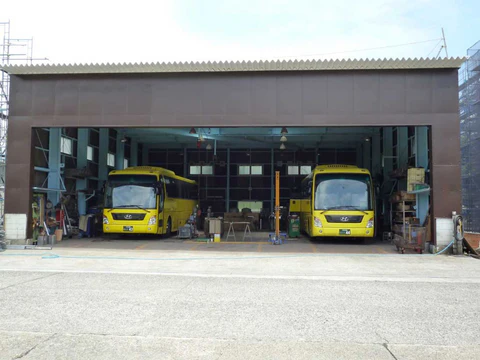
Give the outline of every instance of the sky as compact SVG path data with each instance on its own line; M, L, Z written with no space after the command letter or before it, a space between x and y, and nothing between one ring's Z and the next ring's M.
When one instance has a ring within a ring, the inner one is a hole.
M3 2L0 8L0 22L10 21L11 38L34 38L34 58L47 60L36 60L35 63L104 63L198 61L326 59L361 58L392 58L435 57L439 53L443 26L449 56L465 56L468 48L480 40L480 0L366 0L362 1L322 0L177 0L137 1L84 0L75 2L52 0L12 0ZM440 56L446 56L443 50Z

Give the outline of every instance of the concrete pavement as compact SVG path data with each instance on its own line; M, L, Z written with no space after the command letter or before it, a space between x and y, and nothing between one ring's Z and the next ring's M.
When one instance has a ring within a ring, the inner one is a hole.
M0 359L179 359L453 359L480 359L480 324L477 320L480 276L478 260L463 257L382 255L264 254L212 252L199 254L195 252L115 251L72 249L57 249L53 252L9 251L0 254ZM459 274L465 275L458 281Z

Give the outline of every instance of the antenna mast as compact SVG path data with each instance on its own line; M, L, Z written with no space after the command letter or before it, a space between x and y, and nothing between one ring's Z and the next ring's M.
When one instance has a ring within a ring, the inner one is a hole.
M439 51L436 57L438 58L443 48L445 51L446 56L448 59L448 53L446 40L444 30L442 26L442 36L441 41L443 41L443 45L441 46Z

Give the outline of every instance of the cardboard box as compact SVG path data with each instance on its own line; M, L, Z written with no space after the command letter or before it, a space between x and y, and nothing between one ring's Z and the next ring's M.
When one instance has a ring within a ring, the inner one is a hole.
M409 194L405 191L401 191L399 194L400 198L400 201L415 201L416 199L416 195L414 194Z
M425 169L423 168L409 168L407 172L407 190L410 191L414 191L415 189L415 184L421 184L425 183Z
M396 204L396 210L401 211L405 210L406 211L413 210L411 203L405 203L401 202L401 203Z
M55 232L56 241L58 242L62 241L63 235L63 230L61 229L57 229Z

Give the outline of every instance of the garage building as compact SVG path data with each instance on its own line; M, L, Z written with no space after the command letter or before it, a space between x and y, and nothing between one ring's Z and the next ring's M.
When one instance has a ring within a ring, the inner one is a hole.
M99 194L110 170L140 165L160 166L198 181L201 208L220 213L243 207L272 212L274 205L274 172L281 171L281 206L288 206L289 200L297 195L302 178L318 164L351 164L369 169L377 185L381 223L387 229L392 222L389 201L392 194L407 187L407 178L392 175L410 167L425 169L425 182L431 190L416 195L416 216L423 224L428 217L434 243L436 228L434 219L451 217L452 211L461 212L460 151L458 100L458 71L463 59L289 61L158 64L130 64L7 66L2 69L11 75L11 88L6 175L5 216L6 239L22 240L32 236L32 200L35 193L46 193L53 204L59 202L60 195L73 197L73 212L82 215L101 201Z

